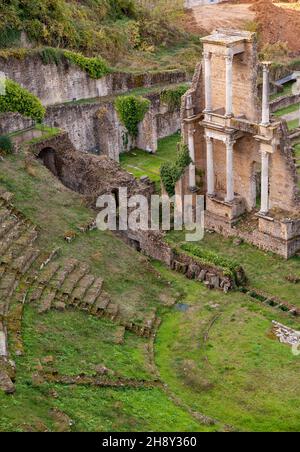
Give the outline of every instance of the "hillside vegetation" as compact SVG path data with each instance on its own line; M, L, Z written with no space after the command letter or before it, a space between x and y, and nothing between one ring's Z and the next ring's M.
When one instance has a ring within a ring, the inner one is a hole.
M169 2L165 0L156 0L152 2L145 0L84 0L79 2L71 0L0 0L0 48L50 46L78 51L88 56L101 56L107 59L110 64L119 68L154 68L164 65L168 70L183 66L193 67L199 52L199 43L197 39L185 31L182 25L183 7L183 0ZM184 62L182 56L182 51L187 52Z

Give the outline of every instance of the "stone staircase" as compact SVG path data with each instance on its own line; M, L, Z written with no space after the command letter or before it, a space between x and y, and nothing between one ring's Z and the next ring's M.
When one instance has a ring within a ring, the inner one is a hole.
M86 312L99 318L104 317L109 319L140 336L150 337L155 331L157 323L156 311L152 311L148 315L144 315L141 322L132 321L121 313L119 305L113 302L110 297L103 289L104 280L92 274L88 265L76 259L66 259L58 261L54 250L45 260L45 255L34 245L39 235L36 227L11 205L12 195L0 190L0 388L7 393L13 393L15 389L13 382L15 378L15 365L10 359L10 352L17 354L22 354L23 348L21 333L21 326L24 303L31 303L42 314L54 309L63 311L67 309L76 309ZM8 335L10 344L13 350L8 351Z
M103 289L103 279L96 277L90 273L89 266L75 259L66 259L59 263L56 260L48 264L44 269L40 271L36 279L32 285L32 289L27 298L27 302L33 304L40 314L46 313L51 309L55 309L63 311L66 309L77 309L86 312L99 318L104 317L113 321L138 335L143 336L150 337L154 328L156 319L156 312L151 312L141 325L130 321L121 314L119 306L111 301L110 297Z

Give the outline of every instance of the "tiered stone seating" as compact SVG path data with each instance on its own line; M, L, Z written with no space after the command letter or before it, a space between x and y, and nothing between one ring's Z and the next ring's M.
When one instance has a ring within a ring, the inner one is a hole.
M21 334L21 325L24 302L32 303L41 315L52 309L78 309L100 318L106 317L136 334L143 336L150 336L155 328L156 316L155 312L151 313L143 322L137 323L128 320L120 311L119 305L112 302L111 298L103 289L103 279L92 274L88 265L75 259L55 260L56 253L51 253L51 257L42 263L42 256L39 250L34 246L38 236L36 228L11 205L11 194L0 192L0 388L8 393L13 393L15 389L14 385L15 371L14 363L10 359L8 347L8 334L12 349L15 354L21 354L23 350Z
M10 360L10 356L8 348L8 334L10 334L10 343L18 345L18 352L21 348L21 342L20 333L22 314L22 302L19 297L24 295L19 286L25 275L40 255L40 251L33 246L37 236L36 228L19 214L10 203L12 198L12 194L0 192L0 197L0 388L6 392L11 394L15 390L13 382L15 375L14 363Z

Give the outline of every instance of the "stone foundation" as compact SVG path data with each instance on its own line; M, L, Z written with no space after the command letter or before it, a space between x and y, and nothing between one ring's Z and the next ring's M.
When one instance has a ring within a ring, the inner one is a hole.
M207 211L205 213L205 227L223 235L226 237L237 237L242 239L248 243L256 246L265 251L270 251L281 256L286 259L290 258L300 250L300 237L299 230L300 220L292 220L286 224L286 220L275 220L272 218L267 218L257 217L256 221L256 225L251 231L243 230L239 225L235 225L230 221L223 217Z

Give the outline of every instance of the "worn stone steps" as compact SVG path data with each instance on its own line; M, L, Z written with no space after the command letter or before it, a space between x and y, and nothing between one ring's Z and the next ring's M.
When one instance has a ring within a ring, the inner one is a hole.
M49 283L50 286L56 289L60 289L63 285L69 274L73 272L73 271L79 264L78 260L72 259L68 259L64 264L53 276Z
M60 289L61 292L64 298L66 298L70 296L78 285L83 277L87 275L89 271L89 266L85 264L81 264L81 265L76 266L72 272L68 274L63 284Z
M51 308L54 301L56 297L56 291L52 289L46 288L43 292L39 300L38 301L38 312L41 314L48 312Z
M90 287L83 296L80 302L80 309L81 309L85 311L91 311L102 291L103 285L103 279L101 278L96 278ZM79 304L78 302L77 305Z
M1 262L2 262L8 265L11 265L13 261L25 253L27 248L32 247L37 237L37 233L34 229L28 230L24 230L24 225L22 228L21 226L14 232L16 233L6 236L6 242L4 246L3 254L0 258Z
M97 299L91 309L91 314L97 316L101 317L107 309L111 301L109 296L106 292L102 292L100 296Z
M8 254L11 247L19 245L18 241L20 237L24 232L24 226L20 222L15 224L13 228L0 240L0 251L1 257L5 262L5 255Z
M80 280L78 285L75 289L71 295L71 304L76 305L80 303L81 301L81 309L85 308L84 307L83 302L84 304L84 298L85 296L92 287L95 281L95 277L91 274L87 274ZM87 309L89 309L99 294L101 292L99 292L92 302L91 304L87 304ZM101 286L102 288L102 283Z
M17 217L15 216L10 216L0 224L0 239L1 239L7 235L14 227L19 221Z
M5 316L6 316L8 311L10 298L18 285L18 281L16 278L16 274L9 270L8 271L4 273L0 281L0 316L4 317Z
M32 247L28 247L25 252L24 254L23 254L13 261L11 268L18 272L22 274L25 274L37 259L40 254L40 250L37 249Z
M11 213L6 207L2 207L1 205L0 210L0 224L2 224L11 214Z
M48 284L54 277L57 273L61 266L60 267L60 263L56 262L51 262L51 263L47 265L39 275L38 280L39 283L45 285L43 284Z

